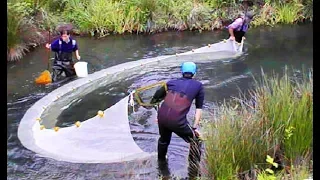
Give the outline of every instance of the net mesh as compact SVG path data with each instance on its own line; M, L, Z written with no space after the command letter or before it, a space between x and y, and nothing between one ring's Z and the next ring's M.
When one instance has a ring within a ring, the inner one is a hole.
M67 108L73 102L80 99L96 89L121 80L129 76L137 76L150 72L151 70L156 71L160 68L167 68L173 66L177 66L183 62L187 61L204 62L236 57L241 54L243 44L235 44L234 41L227 40L178 55L164 56L125 63L96 72L84 78L78 79L56 89L38 101L26 112L19 125L18 130L18 135L19 139L24 146L42 156L62 161L84 163L105 163L129 161L135 159L148 158L156 154L144 152L137 146L131 134L128 117L128 102L132 95L130 94L113 106L101 112L97 115L81 123L68 127L60 128L55 128L57 118L61 113L63 109ZM163 83L159 83L154 86L149 86L145 88L137 89L137 97L141 99L141 103L151 106L155 103L150 103L154 94L159 88L163 87Z
M45 147L47 156L58 160L62 160L72 162L77 162L96 163L101 162L105 163L114 162L125 161L137 158L148 157L149 153L143 152L134 142L132 137L127 119L128 119L128 96L110 108L102 112L103 116L98 115L84 122L69 127L58 129L41 129L40 124L34 126L33 131L36 145L40 147ZM116 113L117 119L112 118ZM124 148L129 146L131 148Z

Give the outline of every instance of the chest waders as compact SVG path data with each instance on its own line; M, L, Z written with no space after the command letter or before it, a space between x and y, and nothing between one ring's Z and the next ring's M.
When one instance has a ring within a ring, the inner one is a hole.
M63 41L59 40L59 52L57 53L55 53L55 57L54 66L58 66L62 67L62 68L68 78L69 77L75 75L75 71L73 65L72 56L72 52L62 52L62 42ZM76 41L74 40L72 40L72 50L75 47L76 43ZM63 72L61 72L57 74L61 74Z

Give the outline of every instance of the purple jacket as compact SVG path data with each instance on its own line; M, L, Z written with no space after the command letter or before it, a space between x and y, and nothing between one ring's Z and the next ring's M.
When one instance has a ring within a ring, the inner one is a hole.
M249 23L242 24L244 23L244 19L242 18L237 18L234 22L227 26L227 29L231 28L235 30L236 31L242 31L247 32Z

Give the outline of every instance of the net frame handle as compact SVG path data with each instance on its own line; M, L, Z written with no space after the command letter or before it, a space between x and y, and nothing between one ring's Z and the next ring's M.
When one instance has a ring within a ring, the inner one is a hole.
M153 107L157 105L158 104L152 105L148 103L144 103L139 96L139 93L137 92L141 91L151 88L155 87L159 85L161 85L165 87L165 88L166 93L168 91L167 86L165 81L163 81L153 84L151 84L151 85L139 88L135 90L134 96L140 106L151 107Z

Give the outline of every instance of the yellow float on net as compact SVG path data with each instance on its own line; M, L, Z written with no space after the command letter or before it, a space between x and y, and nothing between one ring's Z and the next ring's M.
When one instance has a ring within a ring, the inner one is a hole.
M76 127L80 127L80 123L81 125L80 121L78 121L75 123Z
M104 112L100 110L99 110L97 114L99 117L103 117L104 116Z
M36 118L37 121L40 121L42 119L40 118Z
M44 127L46 126L42 125L40 126L40 130L42 130L46 128Z
M54 131L56 132L61 128L58 127L54 127Z

